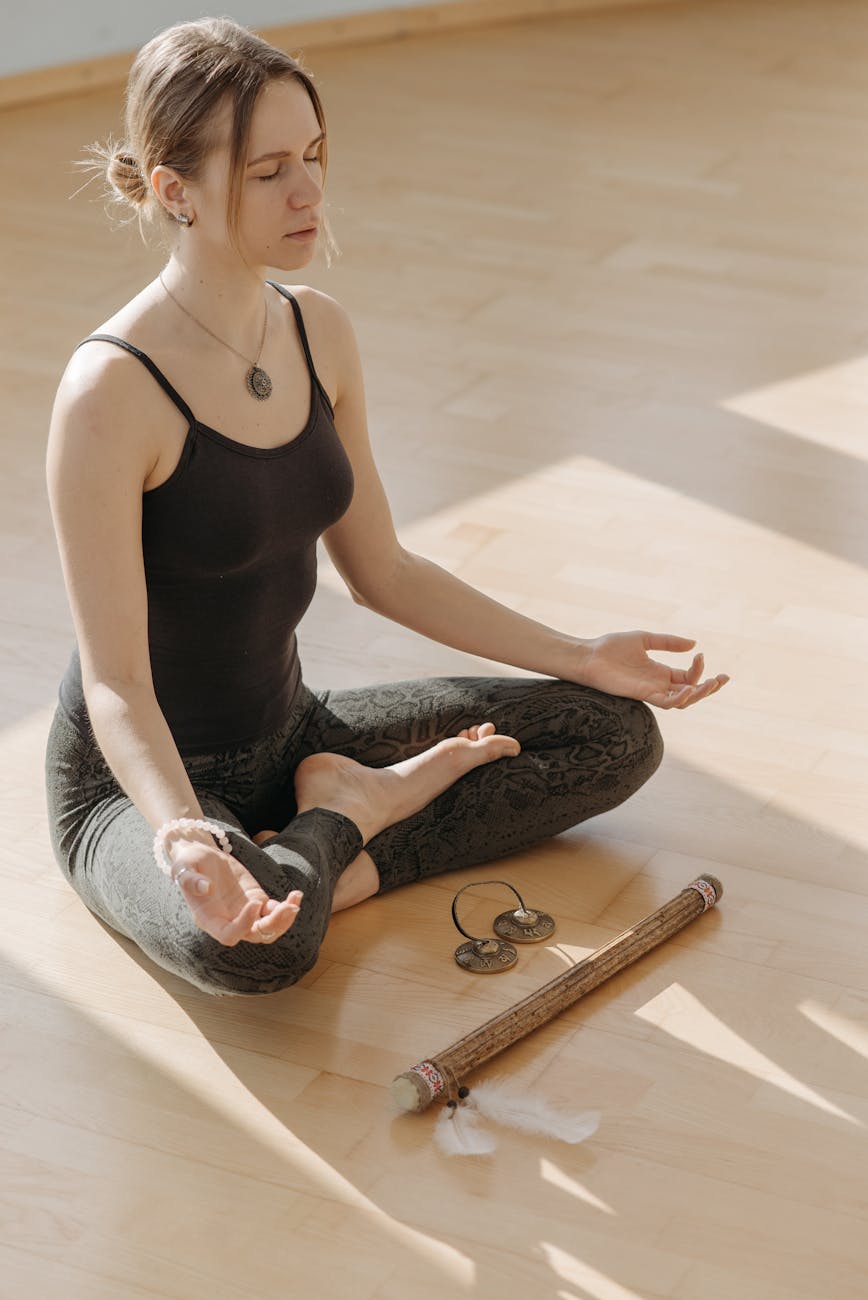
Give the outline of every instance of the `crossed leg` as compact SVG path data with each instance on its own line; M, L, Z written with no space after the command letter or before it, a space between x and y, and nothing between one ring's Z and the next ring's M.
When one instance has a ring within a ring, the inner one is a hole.
M335 788L323 784L334 771L335 764L318 762L333 755L311 755L300 763L293 778L298 812L314 807L330 807L336 811L347 812L346 802L338 797ZM367 850L362 850L341 875L335 889L331 909L333 913L354 905L378 893L381 882L376 865ZM486 722L461 730L456 739L467 741L479 750L478 762L489 762L499 757L515 756L520 750L518 743L500 735L486 746L478 743L495 736L494 723ZM415 775L419 797L413 803L423 799L426 786L438 794L431 769L438 756L429 751L417 758L405 761L404 767L416 767L416 773L404 773L405 777ZM263 829L252 836L254 843L261 846L280 833L275 830ZM452 757L465 771L476 765L456 746ZM402 819L400 807L388 809L389 822ZM369 787L371 800L381 807L378 797L379 792ZM404 795L406 806L410 809L411 799Z
M417 811L373 836L341 879L350 878L336 897L339 908L433 874L483 862L529 846L619 805L651 777L662 759L663 743L652 711L642 703L558 679L521 677L444 677L393 682L363 688L319 691L295 754L300 768L305 757L325 752L344 755L370 767L384 767L424 751L447 736L463 742L494 735L513 737L522 749L514 756L470 770ZM288 799L285 820L293 816L294 804Z

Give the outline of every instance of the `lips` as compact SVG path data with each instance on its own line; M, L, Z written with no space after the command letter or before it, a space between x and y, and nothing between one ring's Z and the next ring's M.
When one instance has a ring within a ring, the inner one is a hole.
M307 227L297 229L297 230L287 233L291 235L311 232L317 230L317 225L315 224Z

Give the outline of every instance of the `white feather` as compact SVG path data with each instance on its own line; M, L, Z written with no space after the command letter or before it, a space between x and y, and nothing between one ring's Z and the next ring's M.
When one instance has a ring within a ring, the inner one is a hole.
M483 1116L495 1122L531 1133L554 1137L569 1143L577 1143L591 1136L598 1128L601 1116L599 1111L587 1111L569 1114L554 1109L546 1100L518 1090L507 1081L497 1080L479 1084L472 1088L468 1099Z
M453 1110L447 1106L443 1107L435 1125L434 1134L435 1143L446 1156L464 1155L486 1155L492 1153L497 1147L497 1139L481 1126L479 1114L466 1106L461 1104Z

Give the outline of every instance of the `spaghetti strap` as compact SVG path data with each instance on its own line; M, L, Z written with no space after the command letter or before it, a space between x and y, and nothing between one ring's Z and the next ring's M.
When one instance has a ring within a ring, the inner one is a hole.
M312 379L328 405L329 411L333 413L332 403L316 372L308 341L301 310L296 298L286 287L268 279L267 282L283 296L289 300L292 306L310 373Z
M97 333L88 336L79 343L73 351L88 341L97 340L113 342L137 357L144 364L187 420L192 427L196 422L192 411L183 399L147 354L127 341L116 336L103 333Z

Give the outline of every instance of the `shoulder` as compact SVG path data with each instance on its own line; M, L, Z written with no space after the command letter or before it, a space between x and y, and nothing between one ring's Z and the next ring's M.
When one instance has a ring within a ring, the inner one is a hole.
M274 283L280 283L280 287L292 295L297 301L305 316L306 322L309 314L314 319L334 322L342 318L349 319L348 314L341 304L331 296L311 286L303 284L285 284L281 282Z
M138 416L138 421L148 408L153 383L145 367L137 357L119 345L103 339L90 339L72 352L59 383L55 404L61 408L96 414L110 410L117 424Z
M128 385L133 373L133 366L137 364L136 358L118 345L102 339L91 339L74 350L67 363L57 389L56 406L96 413L103 407L118 406L119 413L127 408L129 392ZM128 395L123 402L117 402L124 394Z
M307 285L288 285L282 284L281 287L287 290L297 301L303 315L306 329L320 334L326 344L329 340L345 347L347 338L353 334L353 327L347 310L335 299L322 291Z
M327 371L333 378L338 400L348 376L355 372L358 356L358 346L355 331L349 313L343 305L326 293L307 285L281 285L296 298L303 316L310 347L322 379Z
M57 390L60 402L73 402L81 409L110 410L115 423L129 422L139 428L162 419L173 409L171 400L161 389L140 357L121 344L127 343L149 357L155 346L174 351L171 321L164 312L165 304L154 298L153 285L149 285L92 331L71 354ZM98 334L110 334L121 343L91 337Z
M92 338L96 334L108 334L145 350L147 346L140 340L148 334L148 325L153 312L146 289L93 329L87 337L71 354L59 385L57 396L86 405L116 404L119 396L127 395L120 405L120 409L136 408L138 393L147 394L152 385L145 367L138 358L125 347L107 340Z
M95 452L99 463L108 466L127 462L134 473L144 480L159 455L158 414L154 404L153 380L137 358L116 344L99 339L89 341L72 353L57 387L49 427L49 448L55 456L80 455L91 457Z

